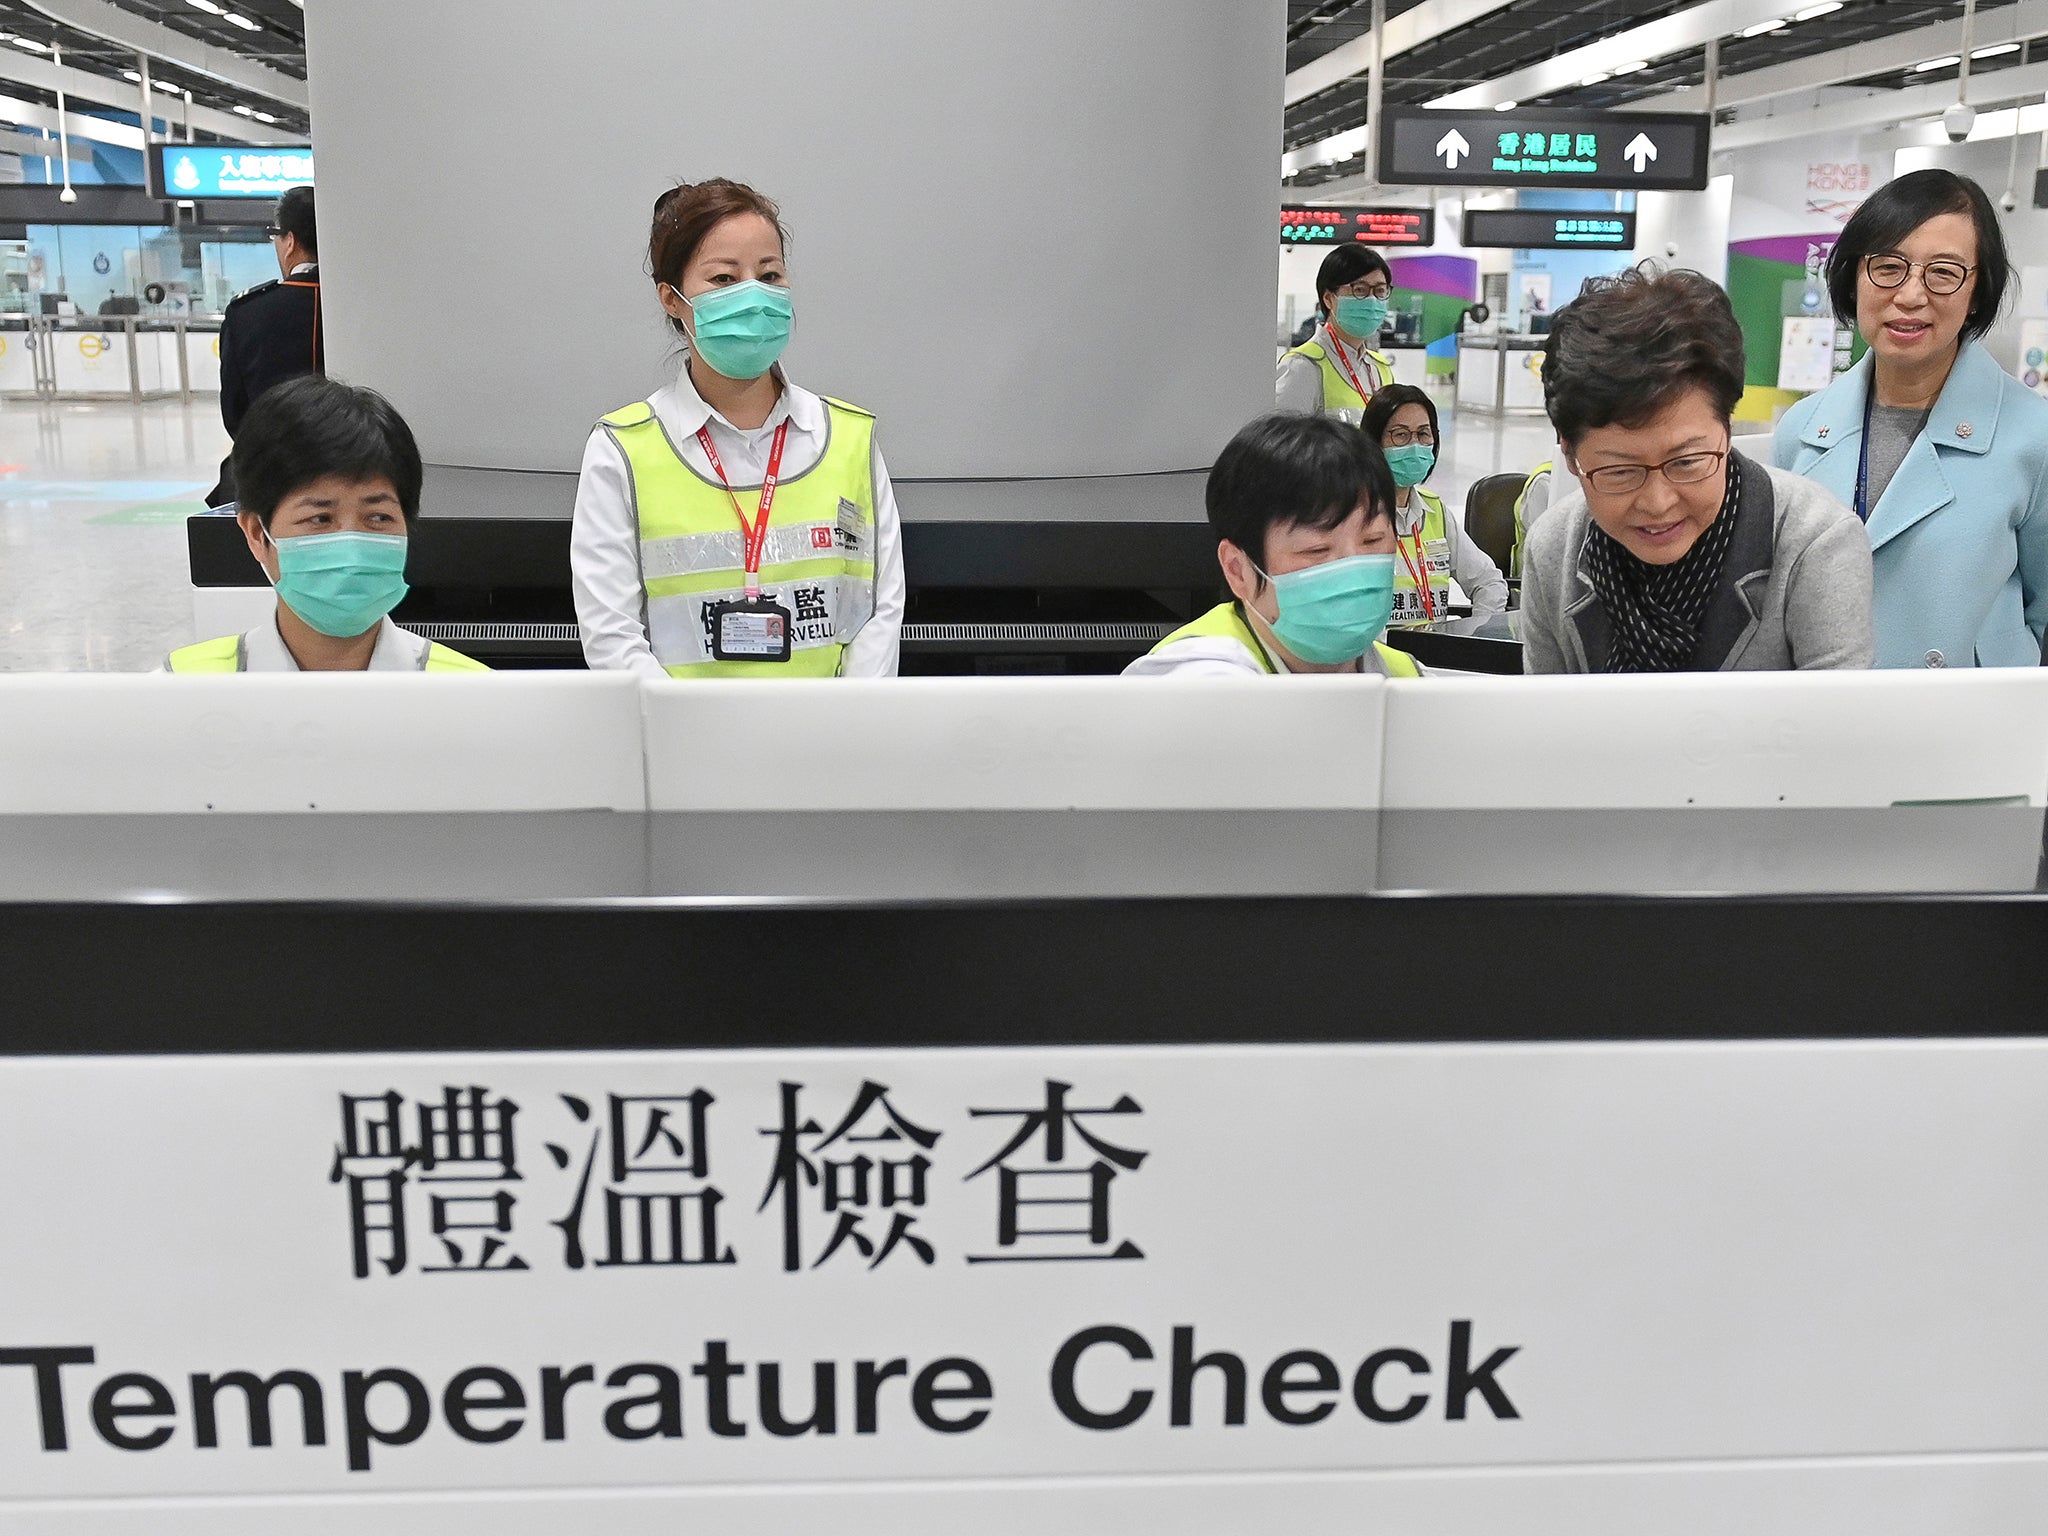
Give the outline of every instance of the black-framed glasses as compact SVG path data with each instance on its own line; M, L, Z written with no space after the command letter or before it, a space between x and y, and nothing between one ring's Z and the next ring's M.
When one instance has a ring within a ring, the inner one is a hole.
M1901 256L1890 254L1879 254L1865 257L1864 274L1875 287L1887 290L1901 288L1915 270L1920 271L1926 292L1938 296L1949 296L1959 291L1977 268L1950 260L1939 260L1924 264L1914 263Z
M1729 450L1685 454L1656 465L1613 465L1582 472L1589 485L1605 494L1626 494L1642 488L1652 472L1662 473L1667 480L1676 485L1699 483L1712 477L1728 457Z
M1418 428L1394 427L1388 429L1383 436L1383 446L1392 447L1400 447L1418 443L1425 446L1435 446L1435 436L1427 426Z
M1384 278L1360 279L1335 291L1341 297L1370 298L1387 299L1392 292L1389 285Z

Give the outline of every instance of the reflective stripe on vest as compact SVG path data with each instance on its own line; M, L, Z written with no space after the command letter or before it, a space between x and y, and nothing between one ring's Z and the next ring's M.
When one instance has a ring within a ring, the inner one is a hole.
M1273 660L1235 603L1227 601L1166 636L1154 648L1155 653L1179 641L1196 638L1233 640L1249 651L1264 672L1273 674ZM1398 678L1418 678L1422 674L1416 662L1403 651L1377 642L1374 649L1387 676Z
M1446 515L1443 502L1436 494L1417 486L1415 493L1423 502L1424 516L1418 527L1438 619L1448 618L1451 572ZM1395 609L1390 624L1400 626L1429 622L1414 576L1408 568L1408 560L1397 554L1395 572ZM1410 559L1415 553L1415 534L1400 535L1401 548Z
M874 602L875 496L872 474L873 417L853 406L827 398L827 444L817 464L778 483L759 578L763 593L792 614L792 657L788 663L715 661L706 610L714 603L745 598L744 541L727 489L702 475L683 458L647 402L641 402L602 418L602 427L618 444L627 462L649 639L656 657L670 676L837 676L845 646L872 615ZM759 511L759 484L731 488L750 520Z
M221 673L239 673L247 671L246 654L243 637L236 634L174 650L168 658L170 672L182 674ZM423 654L419 670L431 673L477 673L491 671L487 665L438 643L429 641Z
M1316 362L1322 377L1324 409L1362 412L1366 404L1335 362L1317 342L1311 341L1292 349L1290 354L1306 357ZM1355 355L1370 365L1376 377L1360 379L1375 389L1383 388L1393 380L1392 360L1385 354L1361 349Z

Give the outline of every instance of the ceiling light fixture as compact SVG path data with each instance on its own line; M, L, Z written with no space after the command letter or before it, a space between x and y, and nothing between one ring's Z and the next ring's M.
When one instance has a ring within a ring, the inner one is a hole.
M1506 100L1495 104L1494 110L1498 112L1506 112L1516 110L1520 104L1517 100Z
M1610 78L1606 72L1597 72L1582 79L1578 85L1582 88L1594 86L1604 82Z
M254 115L252 109L240 103L233 104L230 110L236 114L251 118Z
M193 8L211 15L219 16L224 13L225 7L219 4L214 0L187 0L188 4Z
M274 116L266 112L261 111L257 111L253 113L255 119L264 123L273 125L277 123L278 119Z
M1976 60L2018 52L2021 46L2017 41L2011 41L1974 50L1971 54L1972 61Z
M171 95L177 95L181 93L181 87L168 81L162 80L153 80L152 84L154 88Z
M253 32L261 29L259 23L238 13L226 12L223 17L224 20L244 30Z
M1641 60L1627 62L1616 67L1610 72L1611 76L1617 78L1649 69L1649 61Z
M138 84L142 81L139 73L135 71L122 71L122 77L127 81Z
M1820 3L1811 5L1795 13L1792 18L1793 22L1804 23L1831 14L1843 8L1844 0L1820 0Z
M1922 73L1959 66L1961 62L1960 56L1952 55L1924 61L1912 67L1912 73Z
M11 40L15 46L37 53L47 53L51 51L49 46L30 38L15 36Z
M1778 18L1757 23L1742 30L1738 35L1745 39L1770 33L1784 28L1789 24L1784 18Z

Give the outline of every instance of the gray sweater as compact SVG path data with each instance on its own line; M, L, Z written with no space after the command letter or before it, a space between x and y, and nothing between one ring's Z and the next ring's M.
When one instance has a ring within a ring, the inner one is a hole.
M1867 669L1873 663L1872 556L1864 526L1832 494L1802 477L1755 463L1737 453L1730 463L1741 476L1742 514L1704 624L1696 664L1699 670ZM1582 490L1568 478L1560 478L1561 498L1529 533L1524 559L1521 626L1524 668L1528 673L1583 673L1605 671L1611 642L1611 623L1593 589L1582 555L1591 519Z

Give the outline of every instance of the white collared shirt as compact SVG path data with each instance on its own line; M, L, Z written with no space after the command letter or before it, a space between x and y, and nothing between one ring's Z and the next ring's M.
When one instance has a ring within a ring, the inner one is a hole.
M601 426L587 441L576 497L571 547L573 588L586 663L592 670L628 670L655 677L665 676L647 635L637 526L625 453ZM786 419L791 427L784 448L783 479L792 479L814 467L824 455L829 437L827 408L821 398L784 380L781 397L765 422L757 429L739 429L705 403L690 381L686 359L675 382L655 392L648 400L671 441L694 471L715 483L717 479L695 435L707 426L732 485L762 482L775 430ZM878 443L872 454L876 546L874 612L846 647L841 666L842 676L895 676L905 598L898 507Z
M422 671L430 642L395 625L388 617L380 622L377 638L368 667L370 671ZM247 632L241 637L243 664L240 670L251 673L295 673L302 670L284 642L274 619ZM168 657L159 671L169 672L171 668Z

